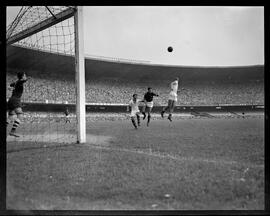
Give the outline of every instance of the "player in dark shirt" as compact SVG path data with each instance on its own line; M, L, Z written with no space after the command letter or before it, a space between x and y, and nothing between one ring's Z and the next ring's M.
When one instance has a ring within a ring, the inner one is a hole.
M150 114L153 107L153 97L156 96L158 97L159 95L152 92L152 88L150 87L148 87L148 91L146 92L144 96L144 100L145 104L144 109L142 112L143 116L144 115L143 119L147 118L146 117L145 110L148 114L147 126L149 126L150 121L151 117L151 114Z
M10 84L10 86L13 90L12 91L12 95L9 99L7 103L7 109L8 115L6 123L6 126L13 121L14 121L13 126L9 134L12 136L18 137L20 136L15 133L19 125L20 125L23 113L22 108L21 101L21 97L23 93L24 88L24 84L27 80L26 74L23 72L18 72L17 75L18 80L17 81Z

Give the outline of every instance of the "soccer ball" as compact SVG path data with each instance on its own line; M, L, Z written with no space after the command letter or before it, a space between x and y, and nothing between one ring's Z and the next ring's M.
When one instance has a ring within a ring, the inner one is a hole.
M169 51L167 52L172 52L173 50L173 49L170 45L167 50Z

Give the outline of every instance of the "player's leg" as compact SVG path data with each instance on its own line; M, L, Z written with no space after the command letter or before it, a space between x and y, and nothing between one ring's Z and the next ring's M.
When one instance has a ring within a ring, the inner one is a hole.
M146 107L146 103L144 103L144 105L142 107L143 121L146 117L146 112L145 114Z
M15 111L14 110L10 110L7 115L8 115L6 121L6 126L7 128L9 124L14 122L15 123L14 121L16 118L17 117Z
M13 122L14 118L14 116L16 116L15 110L15 106L14 108L12 101L12 98L10 98L7 103L7 111L6 115L7 113L6 120L6 127L11 123Z
M136 113L135 112L131 112L131 121L132 123L135 128L136 129L137 129L136 120L135 122L135 117Z
M151 117L151 113L152 107L147 107L147 114L148 114L147 118L148 116L147 121L147 126L149 126L150 121Z
M6 124L6 128L13 120L13 115L15 115L15 111L14 114L10 111L7 111Z
M171 121L172 121L172 111L173 101L171 101L169 109L169 113L168 120Z
M135 117L133 115L131 118L132 123L135 128L136 130L137 128L137 126L135 121Z
M20 126L23 114L21 107L17 107L19 108L15 108L15 110L14 110L17 116L17 118L15 118L12 128L10 132L10 135L13 136L18 137L20 136L16 134L16 131L19 126Z
M140 117L139 113L136 114L137 119L137 123L139 127L140 125Z
M168 100L168 103L166 107L165 106L161 112L162 119L163 117L164 119L164 114L170 107L171 100Z
M176 101L174 101L172 100L170 104L170 110L168 118L171 122L172 120L172 113L173 113Z

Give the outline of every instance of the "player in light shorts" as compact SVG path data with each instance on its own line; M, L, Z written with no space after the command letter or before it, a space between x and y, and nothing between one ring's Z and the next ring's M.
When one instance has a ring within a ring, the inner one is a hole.
M154 102L153 104L153 98L154 96L158 97L159 95L152 92L152 88L150 87L148 87L148 90L146 94L145 92L144 99L145 105L142 112L144 116L143 118L144 120L146 116L145 112L149 113L148 114L147 126L149 126L150 121L151 117L151 113L153 106Z
M169 114L168 118L171 122L172 120L172 114L174 110L175 104L176 106L177 101L178 83L179 79L177 76L176 78L170 85L171 90L169 94L168 101L168 105L165 107L163 109L161 113L162 118L164 118L164 113L168 110L169 110Z
M140 113L139 107L139 103L142 102L144 102L138 99L137 98L137 94L133 94L133 96L132 100L129 101L129 105L128 108L131 107L131 113L130 115L132 123L135 128L136 129L137 129L139 125L140 127L140 117L139 113ZM136 124L135 117L137 118L137 122L138 126Z

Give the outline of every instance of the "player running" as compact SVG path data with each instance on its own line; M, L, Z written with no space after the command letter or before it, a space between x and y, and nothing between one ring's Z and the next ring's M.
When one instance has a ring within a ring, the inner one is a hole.
M164 118L164 114L169 108L169 114L168 118L171 122L172 120L172 114L174 110L175 104L176 106L177 101L178 83L179 79L177 76L176 79L172 82L171 82L170 86L171 90L169 94L168 105L164 108L163 109L161 113L162 118Z
M152 88L150 87L148 87L148 91L149 92L145 93L144 98L145 106L144 106L142 114L144 115L143 120L146 118L145 110L148 114L147 126L149 126L150 121L151 117L151 113L153 106L153 98L154 96L158 97L159 95L152 92Z
M132 123L136 130L137 129L139 128L137 127L140 126L140 117L139 113L140 113L139 107L139 103L144 101L139 101L141 100L137 99L137 94L133 94L133 98L130 100L128 108L131 107L131 119ZM137 121L138 126L136 125L135 117L136 115Z
M9 135L17 137L19 137L20 136L16 134L16 130L19 126L20 125L23 113L22 108L21 101L21 97L23 93L24 85L24 83L28 80L25 73L23 72L18 72L17 75L18 80L17 81L10 84L10 88L11 86L13 88L12 92L12 96L9 99L7 103L7 108L8 118L7 116L6 126L14 120L13 126L9 134Z

